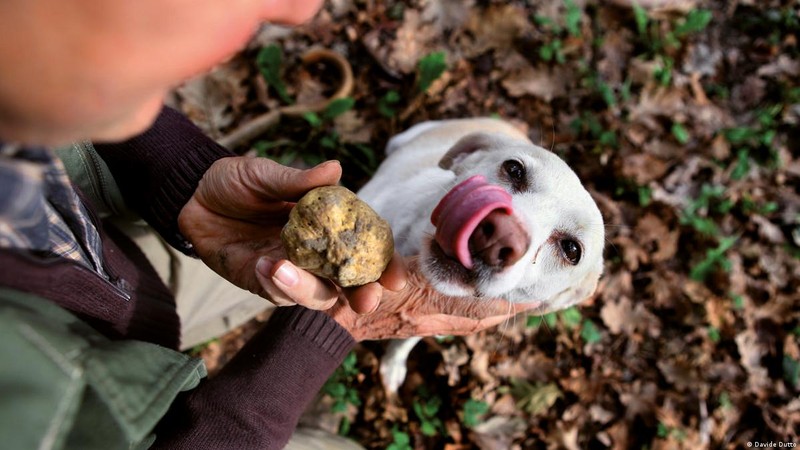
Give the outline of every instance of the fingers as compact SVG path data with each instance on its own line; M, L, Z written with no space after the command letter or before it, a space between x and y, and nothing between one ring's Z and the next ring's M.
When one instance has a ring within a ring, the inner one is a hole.
M402 257L395 253L395 255L389 263L380 278L378 282L371 283L357 288L344 289L345 296L351 308L355 312L361 315L374 312L378 307L382 298L384 288L396 292L404 289L407 283L407 271L405 263Z
M442 295L436 295L430 303L431 307L444 313L449 315L479 320L497 316L509 316L514 315L520 312L532 310L540 306L540 302L514 303L501 299L472 298L464 297L446 297Z
M269 298L268 299L278 306L284 306L298 304L314 310L327 310L336 303L338 296L338 290L334 285L294 266L291 262L284 260L273 263L269 258L261 257L256 265L256 277Z
M396 292L404 289L408 282L408 269L403 258L396 252L394 256L390 261L387 267L384 271L379 280L380 284L387 289Z
M357 288L349 289L344 289L345 296L351 309L355 312L360 315L368 314L373 312L379 307L383 292L383 288L379 283L375 282Z
M317 187L337 184L342 175L342 169L339 161L328 161L307 170L296 169L284 166L265 158L252 158L245 164L246 170L241 176L248 178L247 183L270 199L290 201L297 200L310 190Z

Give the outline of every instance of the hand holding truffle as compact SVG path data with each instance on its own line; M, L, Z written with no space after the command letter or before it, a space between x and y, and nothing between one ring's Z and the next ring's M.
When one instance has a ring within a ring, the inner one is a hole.
M211 268L234 284L257 294L279 306L298 304L314 309L327 309L335 304L341 290L330 280L318 277L286 260L287 255L280 236L298 199L314 188L335 185L341 176L341 166L336 162L327 162L306 171L286 167L264 158L232 157L216 161L207 171L195 192L179 215L179 229L193 245L198 256ZM359 313L369 312L377 308L384 289L401 290L406 282L406 271L401 259L394 256L379 274L378 282L356 279L341 282L359 287L346 288L341 291L352 309ZM365 221L358 227L369 226Z

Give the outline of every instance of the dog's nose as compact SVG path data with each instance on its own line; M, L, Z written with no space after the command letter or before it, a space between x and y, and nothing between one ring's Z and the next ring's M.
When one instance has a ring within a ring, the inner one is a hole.
M500 269L513 265L524 255L530 243L526 232L515 218L502 210L495 210L482 220L471 236L469 241L471 253L489 267Z

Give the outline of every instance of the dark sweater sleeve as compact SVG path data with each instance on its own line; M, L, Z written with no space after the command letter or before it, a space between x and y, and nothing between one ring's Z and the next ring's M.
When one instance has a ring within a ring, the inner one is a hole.
M191 197L204 173L218 159L235 155L208 137L185 117L174 109L165 106L149 131L124 142L109 144L95 144L96 149L110 169L125 199L127 205L138 213L172 245L188 253L190 247L178 229L177 218L181 210Z
M294 430L303 411L356 343L347 331L322 312L309 310L298 306L278 308L268 322L216 376L203 382L198 388L180 395L156 428L156 441L152 449L186 449L199 450L222 449L283 449Z

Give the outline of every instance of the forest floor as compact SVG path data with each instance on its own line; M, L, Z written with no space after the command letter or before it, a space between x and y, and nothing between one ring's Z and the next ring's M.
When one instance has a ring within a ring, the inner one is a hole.
M635 7L630 0L411 0L405 1L331 0L313 22L294 29L266 27L248 48L227 63L176 90L174 103L212 136L219 139L255 117L293 102L310 105L332 94L341 82L341 70L324 63L302 65L300 58L309 48L322 47L344 56L353 69L352 91L324 111L300 116L284 114L279 123L243 147L287 163L312 165L330 157L343 161L345 185L356 191L382 160L384 143L393 135L423 120L493 115L510 121L528 134L534 142L557 153L573 167L597 201L606 222L605 272L595 295L579 307L541 317L521 317L495 329L464 338L427 338L413 351L408 377L398 398L388 399L376 370L385 345L379 342L360 344L330 381L311 420L374 449L575 449L746 448L750 442L798 443L800 436L800 99L800 5L794 0L640 0ZM198 349L213 372L225 363L264 317Z

